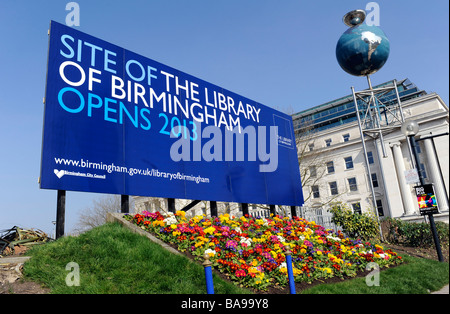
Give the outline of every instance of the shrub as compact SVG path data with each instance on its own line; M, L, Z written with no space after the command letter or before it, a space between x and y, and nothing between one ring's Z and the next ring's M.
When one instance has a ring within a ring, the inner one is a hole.
M422 246L423 247L429 247L434 245L434 241L430 226L427 222L410 222L392 218L386 218L385 221L388 227L389 231L387 238L389 242L400 244L407 246L416 247ZM449 239L449 225L446 223L438 221L436 225L437 232L441 243L448 243Z
M359 238L364 241L373 240L379 240L379 225L378 220L373 213L361 213L363 214L354 213L346 204L340 203L334 203L331 208L330 211L333 215L332 221L343 229L343 232L352 238Z

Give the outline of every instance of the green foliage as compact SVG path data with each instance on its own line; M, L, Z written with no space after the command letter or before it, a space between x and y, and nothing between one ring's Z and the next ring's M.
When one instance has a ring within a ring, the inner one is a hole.
M379 240L379 225L377 217L372 213L365 213L359 214L352 211L347 204L344 204L339 202L332 204L330 211L333 215L332 221L337 225L343 229L343 232L351 238L359 238L364 241L374 241Z
M388 225L389 232L387 236L387 240L392 243L401 244L413 247L429 247L435 244L429 223L423 222L410 222L392 218L387 218L383 221ZM436 227L438 234L441 243L448 243L449 239L449 226L447 223L436 221Z

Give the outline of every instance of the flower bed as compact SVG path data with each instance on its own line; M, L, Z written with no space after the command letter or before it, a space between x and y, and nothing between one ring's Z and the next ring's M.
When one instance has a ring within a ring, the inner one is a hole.
M181 252L189 252L200 260L207 252L215 268L228 275L230 279L244 286L264 290L271 285L284 287L287 283L287 271L285 253L288 247L292 253L294 278L296 282L311 282L315 280L335 277L356 276L358 271L365 271L367 263L376 262L380 268L401 263L403 259L394 252L378 245L347 238L341 233L336 233L312 222L297 217L293 219L276 216L257 219L249 217L234 218L227 214L214 217L196 216L189 220L185 219L185 212L180 211L164 216L158 212L154 213L145 212L141 214L124 216L127 220L154 234L163 241L176 245Z

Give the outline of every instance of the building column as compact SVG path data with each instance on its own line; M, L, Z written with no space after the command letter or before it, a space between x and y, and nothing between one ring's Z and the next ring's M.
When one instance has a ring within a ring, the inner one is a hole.
M405 173L405 167L401 150L401 146L400 142L395 142L390 144L392 146L395 166L397 173L398 182L400 190L405 214L408 215L415 215L415 207L412 198L411 190L409 186L406 182Z
M429 172L428 172L433 183L438 204L440 211L449 211L449 206L448 201L440 172L438 163L433 145L431 139L424 139L425 150L426 154L428 163L427 164Z

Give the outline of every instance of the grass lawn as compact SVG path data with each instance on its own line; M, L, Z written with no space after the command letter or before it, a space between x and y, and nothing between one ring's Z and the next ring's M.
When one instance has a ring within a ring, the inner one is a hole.
M107 224L91 230L77 237L68 236L44 245L34 247L28 252L33 258L24 265L24 275L28 279L42 283L51 289L51 293L64 294L82 293L95 294L117 293L122 294L206 294L204 271L202 266L183 256L174 255L146 238L132 232L118 224ZM379 286L367 286L365 277L357 278L334 284L321 284L302 291L300 293L311 294L422 294L437 290L449 283L449 264L403 255L406 264L380 272ZM214 286L216 294L247 294L253 292L238 287L214 274ZM71 262L79 264L80 286L66 286L66 278L72 269L66 270L66 265Z
M304 294L426 294L432 291L436 291L440 289L445 285L449 284L449 264L427 259L413 257L406 255L402 255L405 261L405 264L392 268L383 270L379 273L379 286L368 286L366 283L366 277L357 278L333 284L321 284L301 292Z
M77 237L68 236L51 243L35 247L28 253L33 257L24 265L24 274L26 278L42 283L47 287L51 289L51 293L62 294L82 293L95 294L106 294L110 293L119 294L201 294L206 293L204 270L202 266L193 262L186 257L174 255L143 236L135 234L118 224L107 224L91 230ZM250 291L241 288L214 275L214 284L215 292L221 294L229 294L250 293ZM66 266L70 261L79 264L80 286L66 286L66 278L73 269L66 270Z

